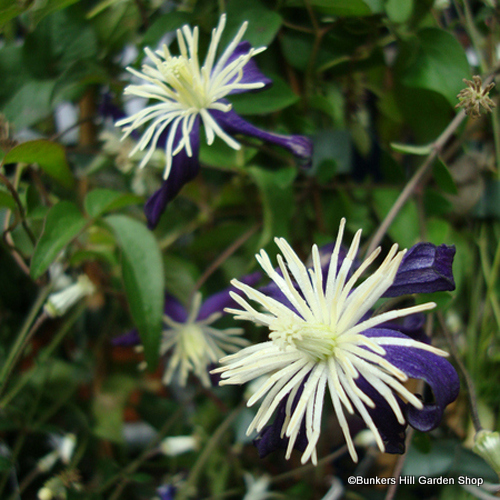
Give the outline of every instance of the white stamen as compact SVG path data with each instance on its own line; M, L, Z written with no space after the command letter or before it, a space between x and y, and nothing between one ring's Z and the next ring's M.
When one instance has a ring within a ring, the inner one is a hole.
M329 269L325 280L317 245L312 247L312 269L307 269L283 237L274 239L282 253L277 258L279 273L275 268L266 252L262 250L255 258L283 294L284 303L236 280L231 281L233 285L262 307L262 312L258 311L241 296L231 295L243 309L226 309L238 319L250 320L268 327L270 341L245 348L239 352L221 359L223 366L213 371L221 374L221 384L241 384L267 374L269 378L248 401L248 407L262 399L259 409L247 432L263 430L280 404L285 404L285 417L280 436L289 438L285 457L289 457L304 422L308 444L302 456L302 462L317 460L316 447L319 439L323 401L327 384L335 413L345 438L352 460L358 461L345 413L358 413L372 432L380 450L385 451L383 440L368 409L376 407L376 399L363 392L363 380L370 384L377 396L384 399L400 425L405 423L398 396L417 409L423 409L423 403L402 384L409 378L404 371L391 363L388 346L406 347L411 350L416 349L440 356L447 355L442 350L404 336L376 336L377 329L368 335L363 333L389 321L431 309L436 304L430 303L385 312L363 319L392 284L405 252L394 246L375 272L360 285L355 287L362 274L381 252L379 248L352 272L361 237L361 230L356 233L349 249L338 270L345 219L342 219L334 249L329 261Z
M211 110L227 113L231 110L231 105L220 101L233 91L246 91L265 87L265 82L243 82L243 69L253 56L263 51L265 47L253 48L230 61L247 28L248 22L243 23L235 37L227 47L214 67L214 63L222 33L226 23L226 15L223 14L216 29L214 29L204 64L200 67L198 51L199 31L196 26L193 30L187 25L176 31L180 55L172 56L166 45L154 52L146 46L144 50L153 65L145 64L140 72L132 68L126 68L131 74L146 82L141 85L129 85L123 93L161 101L160 105L154 104L130 117L117 121L116 125L123 128L123 138L146 123L150 124L137 146L130 152L130 156L147 147L149 151L141 161L140 168L147 164L154 152L162 132L169 126L166 150L166 162L164 178L168 178L172 165L172 158L185 148L188 158L193 156L191 137L196 118L200 117L204 125L207 143L212 144L216 135L230 147L236 150L240 149L240 144L224 131L211 114ZM180 126L181 136L175 142L175 134Z

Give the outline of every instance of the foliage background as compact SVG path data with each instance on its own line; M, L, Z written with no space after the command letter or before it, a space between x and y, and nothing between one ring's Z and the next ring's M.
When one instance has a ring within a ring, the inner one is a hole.
M298 455L286 462L279 452L262 461L243 433L252 410L240 408L244 387L204 389L194 377L186 388L161 386L162 363L157 367L163 288L188 304L195 289L207 296L227 286L230 279L255 270L254 253L264 247L274 256L273 236L284 236L305 259L313 242L326 245L335 237L340 219L346 217L349 234L363 227L365 249L405 186L409 186L391 224L376 237L387 248L393 241L406 248L421 240L456 245L455 293L435 295L440 309L427 322L435 344L456 352L474 383L482 427L498 430L500 363L499 243L500 191L499 177L500 139L497 110L474 121L455 109L457 94L474 74L495 78L498 71L500 7L496 0L431 1L427 0L203 0L170 1L156 0L0 0L0 96L2 161L0 199L3 234L0 263L0 497L17 498L34 498L42 485L55 476L67 480L66 499L153 499L160 484L176 484L180 498L243 498L245 473L270 476L274 498L385 498L386 488L349 486L345 479L352 474L394 476L402 465L402 474L455 477L468 474L496 483L499 479L484 461L470 451L474 436L465 383L458 401L450 407L440 428L427 435L415 433L404 460L368 448L357 466L345 456L327 460L316 468L301 467ZM162 153L140 172L111 121L101 114L105 98L122 108L122 92L128 80L124 66L141 67L143 46L156 46L165 35L187 23L200 26L202 54L221 12L227 12L228 24L221 45L229 41L244 20L250 21L245 40L268 49L256 58L261 69L275 81L270 90L233 97L234 109L256 124L274 132L307 134L315 141L313 167L306 171L280 149L243 138L244 148L236 153L221 142L201 148L202 173L173 200L154 233L147 231L141 205L161 183ZM57 259L69 275L88 274L98 291L57 320L43 317L42 307L52 288L47 269ZM50 450L49 433L75 433L78 445L70 463L42 472L36 465ZM474 498L476 494L457 486L417 486L399 486L397 498ZM161 438L195 434L199 449L172 458L155 452ZM137 324L143 331L145 354L111 344L111 339ZM326 413L318 456L327 456L342 444ZM340 496L325 497L334 480L346 489ZM249 339L262 340L264 332L245 326ZM136 370L145 355L151 371Z

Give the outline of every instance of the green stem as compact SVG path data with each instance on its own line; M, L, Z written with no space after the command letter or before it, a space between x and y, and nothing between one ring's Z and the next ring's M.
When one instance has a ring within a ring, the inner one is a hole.
M65 336L86 308L86 304L80 303L75 309L68 319L53 338L48 346L42 350L38 357L37 362L38 366L45 364L50 358L55 350L63 340ZM33 372L29 371L21 376L19 380L0 402L0 409L6 408L12 400L33 377Z
M459 353L452 336L447 327L442 312L438 310L437 316L451 353L465 380L468 394L471 413L471 417L476 433L483 429L480 422L478 410L477 399L475 388L472 378L461 359Z
M120 481L113 492L109 497L109 500L119 499L122 492L129 480L131 475L141 466L144 461L150 458L152 450L157 447L174 423L181 417L184 408L182 405L165 423L160 429L155 437L144 450L138 458L128 464L124 469L114 476L109 479L105 484L100 487L98 493L102 493L112 486L116 482Z
M30 339L41 325L47 318L46 314L43 312L35 322L35 319L50 293L51 286L43 288L32 308L5 362L0 373L0 395L3 394L10 376L26 345Z
M490 265L488 257L488 238L484 231L483 231L479 241L480 255L483 272L486 284L486 293L485 295L486 301L482 316L481 329L481 334L486 331L488 318L487 309L488 303L491 307L498 327L500 327L500 305L496 294L495 287L500 265L500 242L497 246L494 257L493 264Z
M236 409L229 414L216 430L209 440L205 448L199 456L191 470L186 482L176 496L176 500L184 500L188 498L195 487L199 476L203 468L215 449L224 433L228 430L241 411L243 406L241 403Z

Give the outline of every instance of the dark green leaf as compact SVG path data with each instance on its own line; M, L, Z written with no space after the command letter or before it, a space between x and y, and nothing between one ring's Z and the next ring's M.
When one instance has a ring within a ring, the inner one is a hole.
M122 257L123 279L132 317L139 331L144 348L145 357L149 367L152 371L156 366L158 361L162 323L164 288L164 274L161 253L154 235L140 222L123 215L110 215L105 220L111 228L122 251Z
M86 195L84 203L85 210L90 217L95 218L105 213L125 207L130 205L142 203L144 201L142 197L129 193L124 193L107 189L95 189Z
M17 209L17 205L12 195L7 191L3 189L0 189L0 207L4 207L8 208L13 211Z
M43 232L35 248L31 263L30 275L35 279L39 278L48 268L56 258L61 250L79 234L85 226L86 220L81 214L78 209L73 203L66 201L62 201L53 206L47 215Z
M401 248L409 248L418 241L420 235L419 228L419 219L416 205L413 200L409 200L401 209L389 228L388 232L392 239L399 244ZM401 191L394 188L380 188L373 191L373 195L375 203L375 209L380 220L383 220L393 205Z
M327 14L337 16L367 16L381 11L382 7L382 2L375 0L311 0L310 4L315 7L320 11ZM301 7L304 5L303 0L288 0L286 5Z
M227 25L221 41L221 46L227 45L234 36L244 22L248 21L248 26L243 39L250 42L253 47L258 47L267 46L271 44L280 28L282 23L282 18L278 13L269 9L260 2L253 0L237 0L229 3L227 14Z
M405 66L401 76L401 81L407 86L435 91L445 97L453 107L457 102L456 94L464 87L462 79L470 76L470 68L464 50L458 41L452 34L438 28L426 28L418 32L413 48L414 52L412 57L407 58L403 55Z
M451 194L457 194L458 192L457 188L449 170L445 163L438 157L434 165L433 172L434 178L436 182L443 192Z
M9 151L4 158L4 164L21 162L30 164L34 163L38 164L43 171L56 180L65 187L70 188L74 185L74 179L66 159L64 148L59 144L43 139L28 141L20 144Z
M8 458L3 456L0 456L0 471L7 471L11 469L13 465L12 461Z
M291 217L294 209L292 183L298 172L293 168L283 168L275 171L265 170L258 167L251 167L247 170L253 178L259 189L262 200L264 221L259 246L263 247L275 236L288 238L291 221Z
M155 21L147 30L142 41L144 46L156 46L159 42L161 38L165 36L165 34L173 31L191 22L192 17L189 13L180 11L174 11L162 16Z
M269 88L257 93L247 93L231 96L230 100L233 104L234 108L237 113L250 115L257 114L268 114L285 108L297 102L299 98L291 89L285 81L278 77L269 75L273 81L273 85Z

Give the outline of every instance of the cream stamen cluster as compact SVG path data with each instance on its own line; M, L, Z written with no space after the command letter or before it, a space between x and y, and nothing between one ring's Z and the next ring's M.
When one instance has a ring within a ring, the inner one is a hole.
M180 55L172 56L166 44L155 52L145 47L145 52L156 67L144 64L141 72L129 67L128 71L142 80L149 82L141 85L128 85L124 93L160 101L160 103L152 105L133 115L117 122L117 126L123 127L123 139L133 131L150 121L146 131L130 154L130 156L149 147L148 152L141 161L139 167L144 167L152 156L162 133L169 127L166 145L166 166L163 178L168 178L172 165L172 158L184 149L190 158L193 154L190 135L199 116L204 124L207 143L212 144L216 135L232 148L239 149L241 145L224 131L207 110L229 111L232 105L219 101L234 91L259 89L266 85L262 82L243 82L243 67L256 55L266 48L250 48L248 52L230 60L246 30L248 23L244 22L235 37L215 63L217 50L226 22L226 16L222 14L218 26L213 31L207 55L204 64L200 67L198 52L199 29L186 26L176 31ZM180 139L175 140L179 132Z
M209 326L223 315L218 311L203 320L197 320L201 304L201 294L196 292L191 309L185 322L178 322L164 314L164 322L167 328L164 329L159 353L164 356L168 351L172 350L163 379L164 384L171 383L173 376L178 372L180 385L185 386L190 371L195 373L205 387L210 387L210 379L206 368L212 363L216 363L221 356L247 345L249 342L239 336L244 332L241 328L232 328L221 330Z
M401 425L405 420L396 394L418 409L423 409L423 403L402 384L409 378L386 358L385 346L403 346L431 352L439 356L446 356L446 352L412 339L389 336L366 335L367 331L389 321L434 308L434 302L385 312L368 317L374 305L392 284L405 253L394 245L385 259L375 272L355 288L361 276L380 253L380 249L376 250L358 267L353 266L359 247L361 230L357 232L346 256L341 262L339 257L345 222L343 218L325 279L318 248L315 244L312 250L312 269L307 269L284 238L274 239L282 253L277 257L279 272L273 266L266 252L262 250L256 257L260 265L278 287L286 299L282 302L236 280L231 284L260 306L258 311L243 297L232 292L232 297L243 309L226 309L238 319L248 320L270 328L269 341L246 348L220 360L224 366L214 371L221 374L221 384L242 384L266 374L271 374L265 384L248 400L248 407L264 398L246 434L262 431L281 402L286 399L286 417L281 432L282 437L289 438L286 459L290 456L303 421L308 444L302 456L302 463L311 460L317 462L316 446L319 438L324 397L327 387L351 457L358 461L345 413L358 414L373 433L380 451L385 451L384 441L367 409L376 407L374 401L358 387L357 382L361 376L384 398Z

